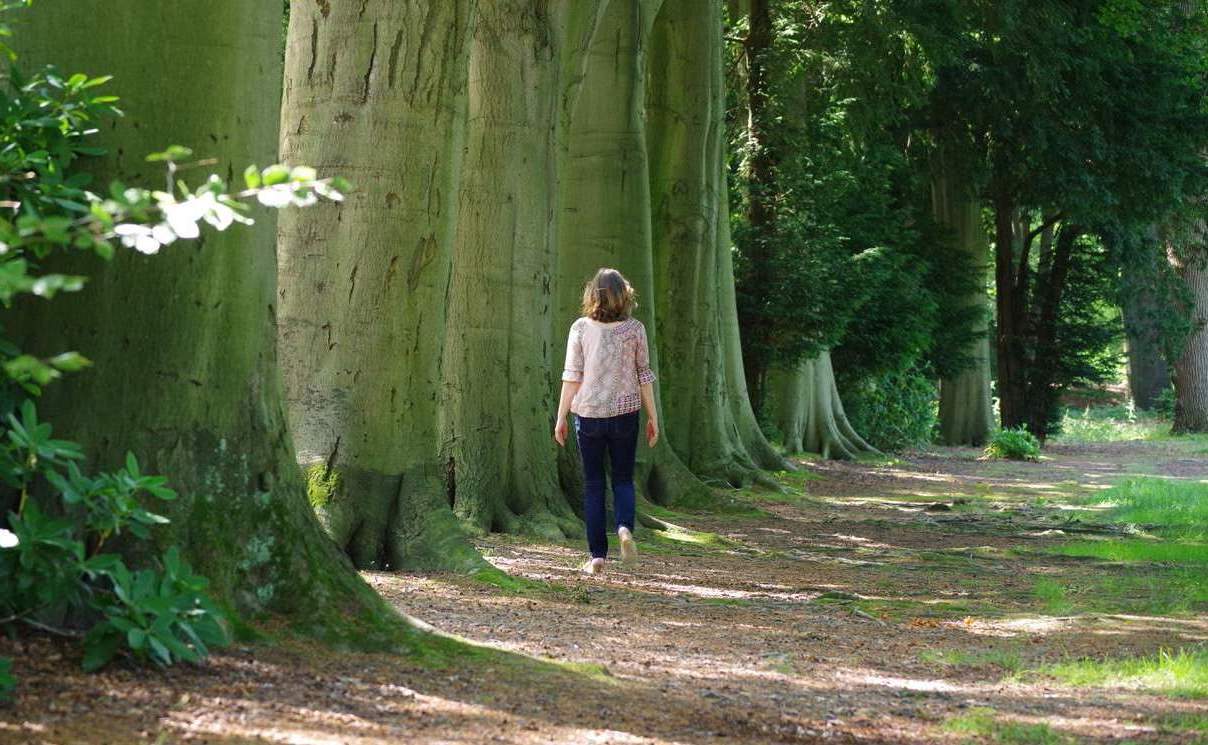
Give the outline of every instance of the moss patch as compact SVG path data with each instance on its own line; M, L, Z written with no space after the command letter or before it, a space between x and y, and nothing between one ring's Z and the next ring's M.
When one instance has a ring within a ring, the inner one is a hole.
M325 463L316 463L307 467L304 471L308 500L314 509L319 510L324 508L331 503L342 487L342 477L337 470L328 468Z

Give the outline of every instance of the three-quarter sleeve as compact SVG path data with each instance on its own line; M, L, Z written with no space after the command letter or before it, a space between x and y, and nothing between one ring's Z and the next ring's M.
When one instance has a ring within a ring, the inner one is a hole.
M639 324L639 331L635 353L635 359L639 385L648 384L654 382L656 376L650 366L649 353L646 334L644 326Z
M578 382L583 380L584 360L580 325L576 322L571 328L568 338L564 368L562 375L562 380L567 381Z

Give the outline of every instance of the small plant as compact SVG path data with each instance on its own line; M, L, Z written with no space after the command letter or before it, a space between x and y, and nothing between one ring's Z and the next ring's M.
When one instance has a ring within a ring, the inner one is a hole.
M1001 429L995 433L985 450L986 456L1000 459L1037 461L1040 455L1040 441L1024 427L1020 427L1012 429Z

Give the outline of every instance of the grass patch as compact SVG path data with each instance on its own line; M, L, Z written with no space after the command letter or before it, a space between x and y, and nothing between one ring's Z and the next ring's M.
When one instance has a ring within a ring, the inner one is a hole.
M1170 421L1150 412L1139 411L1126 406L1101 406L1082 409L1066 409L1061 420L1059 434L1052 439L1058 443L1095 443L1153 439L1168 434L1170 430Z
M975 708L964 714L948 719L943 726L944 730L953 734L964 735L980 738L984 741L1006 745L1059 745L1071 742L1070 738L1047 725L1016 722L999 718L994 710L989 708Z
M1072 686L1130 688L1184 698L1201 699L1208 698L1208 648L1198 647L1193 649L1161 650L1155 655L1136 657L1074 660L1047 666L1031 671L1026 675L1051 678Z
M1086 499L1083 504L1099 506L1106 509L1105 517L1112 522L1136 526L1166 539L1201 543L1208 542L1208 483L1155 478L1137 478L1125 481Z
M1116 562L1146 562L1188 564L1208 564L1208 543L1177 543L1138 539L1124 539L1122 540L1094 540L1069 543L1054 547L1051 551L1062 555L1092 558Z
M1065 614L1072 610L1073 605L1067 597L1067 591L1064 585L1052 579L1046 578L1038 579L1033 588L1033 595L1042 605L1045 612L1058 615Z
M921 662L956 667L981 667L994 666L1013 673L1019 671L1022 666L1021 657L1017 649L968 650L953 649L925 650L918 655Z

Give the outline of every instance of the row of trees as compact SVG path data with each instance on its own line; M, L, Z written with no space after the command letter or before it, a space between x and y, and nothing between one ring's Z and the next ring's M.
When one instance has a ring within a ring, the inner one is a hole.
M841 406L829 402L830 433L797 438L802 401L838 400L827 380L799 381L834 358L842 392L855 398L855 421L871 401L886 420L895 412L865 393L872 385L909 407L920 389L910 378L939 379L939 433L950 444L982 444L992 428L991 373L995 376L1002 427L1024 426L1042 438L1054 429L1064 390L1115 376L1116 307L1124 306L1138 402L1148 407L1168 380L1159 362L1169 359L1178 392L1176 430L1204 430L1203 320L1208 301L1198 289L1206 250L1202 236L1208 77L1208 11L1197 3L1177 1L1067 0L981 3L730 0L731 86L740 93L731 158L738 195L738 296L748 379L756 408L791 447L852 452L864 446L847 428ZM986 276L993 280L993 307L987 308ZM895 443L888 433L877 432L873 442Z
M167 474L180 495L158 540L180 547L222 600L242 610L294 612L327 631L390 616L353 567L486 569L466 531L521 531L552 537L579 533L576 454L558 451L547 436L562 347L583 280L599 265L621 266L641 292L667 438L639 454L639 492L657 503L703 499L710 484L746 484L788 463L769 445L754 413L767 410L788 445L843 456L868 448L838 402L840 385L868 400L942 376L944 433L955 442L983 438L989 414L982 210L994 214L998 319L994 337L1004 420L1044 430L1055 390L1081 376L1076 340L1087 308L1106 291L1090 280L1164 245L1194 288L1203 221L1178 219L1200 188L1202 17L1183 3L1048 2L1036 25L1020 3L833 3L823 10L802 2L664 0L292 2L283 58L281 6L256 0L181 0L150 13L134 0L39 6L17 33L24 61L115 74L126 115L107 131L95 175L139 184L155 177L141 157L174 142L190 145L228 171L281 158L350 178L358 188L344 200L288 215L153 257L124 253L102 269L81 256L68 269L96 278L73 297L19 307L11 325L24 346L45 354L79 348L97 364L46 394L45 412L104 467L132 449L150 471ZM1181 391L1203 380L1202 356L1191 355ZM1138 242L1142 226L1160 238Z
M101 137L108 151L92 168L98 178L142 183L154 177L141 157L172 142L188 143L232 175L247 162L300 162L350 178L358 189L340 204L321 204L274 222L262 215L255 226L148 257L126 252L102 268L81 257L68 269L96 278L72 297L21 306L12 326L24 344L41 354L77 347L96 365L47 392L43 411L103 465L132 449L148 470L167 474L180 495L158 540L175 545L209 578L216 597L244 611L297 613L317 629L348 629L349 617L380 620L390 615L351 569L355 566L484 568L465 530L514 530L556 536L578 532L575 454L559 454L548 436L554 384L581 283L598 265L620 265L635 283L662 381L659 402L668 437L640 455L639 489L656 501L700 499L710 483L750 483L764 469L786 467L759 430L746 392L735 312L725 169L722 9L686 0L588 0L572 3L387 2L291 4L285 58L280 54L281 7L252 0L188 0L149 13L133 0L38 6L17 34L23 62L113 73L126 115Z

